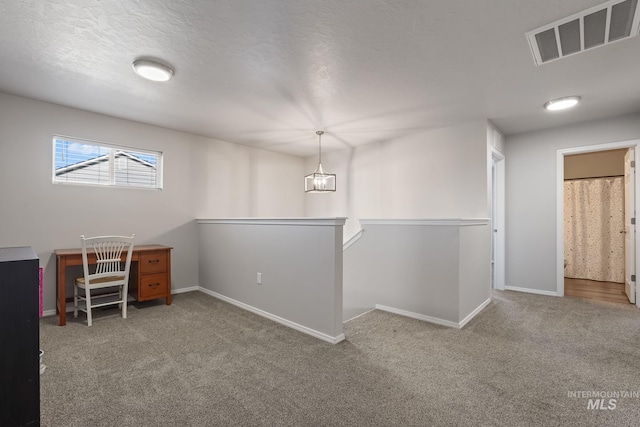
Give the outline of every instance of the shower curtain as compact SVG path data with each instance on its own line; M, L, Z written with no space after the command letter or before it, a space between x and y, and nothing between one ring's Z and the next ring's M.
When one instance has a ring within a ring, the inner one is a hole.
M565 277L624 283L624 232L624 194L624 177L607 177L597 178L570 180L564 182L565 232Z

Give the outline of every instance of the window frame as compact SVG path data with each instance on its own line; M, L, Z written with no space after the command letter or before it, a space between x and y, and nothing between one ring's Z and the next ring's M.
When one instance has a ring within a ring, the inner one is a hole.
M84 186L94 187L127 189L142 190L163 190L164 184L164 170L163 165L165 152L115 144L94 140L67 136L58 134L54 134L52 138L52 184ZM72 143L91 145L101 149L109 149L108 166L109 178L107 183L67 180L58 180L56 172L56 141L64 141ZM156 175L155 186L120 185L116 181L116 174L115 155L117 151L132 152L154 156L156 157Z

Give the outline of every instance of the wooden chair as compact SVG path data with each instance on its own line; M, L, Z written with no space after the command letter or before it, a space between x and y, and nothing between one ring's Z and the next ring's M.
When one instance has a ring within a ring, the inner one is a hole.
M122 236L105 236L86 238L82 235L81 240L84 276L76 279L74 285L74 317L78 316L78 301L84 299L86 308L80 310L86 312L88 326L92 326L92 308L118 304L121 310L122 318L126 318L127 310L127 298L130 267L132 257L134 234L130 237ZM96 290L106 290L106 292L92 294ZM84 290L84 295L79 294L79 289ZM124 264L122 258L126 254Z

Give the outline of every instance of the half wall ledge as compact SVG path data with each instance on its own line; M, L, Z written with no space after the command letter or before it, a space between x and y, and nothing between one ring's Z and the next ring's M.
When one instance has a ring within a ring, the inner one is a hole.
M231 224L254 225L280 225L303 226L344 226L347 218L345 217L310 218L300 217L302 218L241 218L219 219L198 219L196 220L198 224Z

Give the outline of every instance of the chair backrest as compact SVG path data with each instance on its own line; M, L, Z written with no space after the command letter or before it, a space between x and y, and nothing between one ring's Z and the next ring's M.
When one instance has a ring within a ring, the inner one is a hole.
M126 284L128 281L133 249L133 242L135 235L129 237L125 236L102 236L87 238L82 234L81 241L84 275L88 285L92 280L116 275L123 276ZM95 273L90 273L89 264L89 254L95 255L96 259L96 269ZM122 262L122 257L124 252L126 252L126 258L123 267Z

